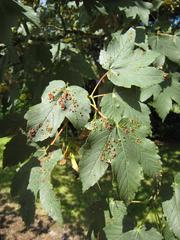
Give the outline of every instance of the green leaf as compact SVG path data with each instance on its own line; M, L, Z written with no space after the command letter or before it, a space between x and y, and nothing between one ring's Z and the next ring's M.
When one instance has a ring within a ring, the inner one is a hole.
M140 102L139 97L140 93L137 89L133 88L129 89L121 88L115 88L113 92L103 97L101 102L102 112L109 118L113 120L118 123L122 118L126 118L137 121L138 122L144 124L148 126L150 125L150 120L149 116L150 112L148 107L144 104Z
M83 191L85 191L98 182L99 179L103 176L105 172L108 167L108 163L102 160L102 156L104 151L106 151L107 144L109 140L111 137L111 131L105 129L101 131L93 131L89 136L86 142L81 149L82 159L81 157L80 166L80 176L83 186ZM108 159L108 156L105 157Z
M95 122L94 127L82 149L82 158L80 162L80 176L83 186L84 191L94 185L103 175L108 167L108 163L112 165L112 171L118 183L119 192L121 199L128 201L132 200L140 184L140 182L143 177L142 170L147 174L151 176L157 175L161 168L160 162L156 147L151 141L146 139L138 124L133 124L124 119L116 127L105 120L101 122Z
M169 113L173 106L173 101L180 105L180 93L179 95L180 89L180 74L178 73L172 73L164 82L159 85L154 86L149 88L143 89L142 88L141 95L141 100L144 101L151 97L153 94L153 99L154 101L152 105L156 110L159 115L162 119L163 120L165 119L168 113Z
M174 233L176 236L176 237L180 238L180 202L180 173L179 173L177 174L176 174L174 182L174 194L172 198L170 200L163 202L163 210L168 222L168 224L170 228Z
M174 73L170 79L166 81L166 86L163 87L160 94L158 96L154 101L153 105L155 108L160 117L161 117L163 121L172 108L173 104L173 100L174 101L179 105L180 105L180 93L179 95L180 89L180 74L178 73Z
M172 61L180 65L180 36L174 34L174 35L163 34L162 32L162 35L153 35L149 37L149 43L152 49L164 55L170 59Z
M116 136L113 138L118 140L116 146L116 156L112 161L112 170L114 175L117 180L120 198L126 201L130 201L134 198L135 194L137 191L141 181L143 179L142 168L139 163L140 158L139 160L138 152L140 155L140 147L138 147L139 143L137 143L133 137L129 134L126 132L126 128L124 129L119 127L116 132Z
M66 116L76 129L77 128L81 128L85 126L89 119L89 115L91 110L90 107L90 102L88 98L88 92L84 89L80 87L76 86L71 86L66 89L69 93L72 99L68 101L67 102L67 110L65 110L65 112Z
M146 2L139 0L135 1L131 0L126 0L125 2L120 5L119 9L125 11L126 16L129 18L130 17L134 19L137 17L135 16L139 16L140 20L146 25L148 25L149 19L150 10L153 6L152 3L148 2Z
M22 11L22 15L24 15L26 19L33 23L37 26L40 26L40 20L38 15L34 10L32 7L25 5L21 2L19 2L12 0L13 2L21 7Z
M144 173L151 177L155 176L159 174L161 169L161 164L160 157L158 154L157 146L152 141L148 139L144 139L141 143L140 145L141 149L141 156L140 161L141 165L143 168Z
M61 149L57 149L59 150L54 151L48 155L48 156L44 158L42 163L42 167L44 171L44 174L46 171L47 175L51 176L50 175L53 169L56 165L58 161L60 161L63 157L63 155Z
M60 203L57 199L55 195L55 194L52 189L52 185L47 181L45 177L42 177L40 187L40 201L42 205L42 206L48 214L48 215L52 217L54 221L59 222L57 223L62 224L63 220L62 221L61 207Z
M163 233L165 240L177 240L177 237L176 239L173 233L170 229L167 223L165 223L165 226L163 230Z
M111 199L109 206L109 210L106 210L105 213L105 224L104 231L108 240L118 240L120 236L122 233L123 223L123 219L126 214L126 208L123 202L117 201L112 201Z
M120 34L120 32L115 33L112 39L108 46L106 51L102 50L100 53L100 63L104 69L108 70L107 76L115 85L129 88L133 85L143 88L151 86L158 83L162 82L163 78L163 75L161 71L153 67L148 66L160 55L158 53L150 50L145 51L141 49L137 49L133 51L135 43L135 39L136 35L135 30L131 28L124 34Z
M90 102L87 96L88 96L87 91L82 88L77 86L73 86L67 87L63 81L58 80L52 81L49 85L45 90L42 96L42 102L30 108L28 112L25 115L25 119L27 119L27 123L29 128L33 129L34 135L29 137L32 137L34 141L43 141L49 137L53 137L63 121L67 117L72 124L77 128L81 128L87 123L89 119L90 107Z
M163 239L162 236L156 229L152 228L151 229L147 231L143 228L141 229L135 229L126 233L122 234L122 235L119 240L161 240Z
M27 190L29 190L34 193L34 197L37 198L37 195L40 188L40 183L39 179L40 181L41 172L41 168L39 167L33 167L31 170L29 178L29 183L27 187Z
M161 91L161 86L158 84L147 88L145 88L141 89L141 93L140 100L143 102L150 98L152 95L154 99L156 99Z

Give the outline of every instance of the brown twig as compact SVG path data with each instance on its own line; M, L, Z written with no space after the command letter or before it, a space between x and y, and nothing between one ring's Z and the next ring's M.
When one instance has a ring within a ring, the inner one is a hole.
M98 113L102 118L107 119L107 117L101 113L101 111L93 104L90 105L98 112Z
M51 146L54 145L54 144L56 141L60 136L64 130L67 125L68 122L65 122L64 126L63 126L53 140L50 144Z
M100 84L104 79L107 75L107 71L100 79L93 90L90 96L92 98L96 90Z

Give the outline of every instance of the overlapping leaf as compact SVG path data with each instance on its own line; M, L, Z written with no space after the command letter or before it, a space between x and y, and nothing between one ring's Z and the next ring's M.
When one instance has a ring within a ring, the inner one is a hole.
M106 50L101 50L99 59L101 64L104 69L108 70L107 75L108 77L115 85L129 88L133 85L143 88L148 87L161 82L163 79L163 75L161 71L153 67L148 66L160 55L158 53L150 50L145 51L141 49L132 50L134 49L134 47L136 34L135 30L131 28L124 34L119 33L121 32L116 32L113 37Z
M51 173L53 169L59 160L61 160L63 157L61 149L59 149L55 151L49 156L45 157L42 161L42 167L41 171L39 187L40 201L43 207L48 214L48 215L52 217L54 221L56 221L61 224L63 220L62 221L61 207L59 199L58 201L57 199L54 192L53 191L53 187L51 183Z
M152 228L150 230L146 231L144 228L140 229L136 228L138 229L135 229L126 233L122 234L122 236L118 239L121 240L151 240L149 239L154 240L161 240L163 239L162 236L156 229Z
M176 239L172 231L169 227L167 223L165 223L165 226L163 230L163 233L165 240L177 240L177 237Z
M170 59L172 61L180 65L180 36L175 34L173 35L164 34L160 35L153 35L149 37L149 43L152 49L164 55Z
M153 176L159 173L160 169L160 161L157 152L156 148L150 140L146 140L143 135L142 135L136 131L136 127L134 127L124 120L117 126L112 125L106 121L101 123L99 122L95 125L95 129L91 133L88 138L86 143L82 148L82 158L80 162L80 175L83 186L84 191L94 185L102 176L105 172L109 164L111 164L113 173L117 181L119 190L120 197L128 201L132 200L140 184L140 182L143 177L143 169L146 174ZM151 147L149 149L149 143Z
M149 19L150 10L153 6L152 3L139 0L136 1L130 0L123 2L120 5L119 9L125 11L126 16L135 19L137 15L138 16L142 22L146 25L148 25Z
M0 26L0 41L5 43L9 43L11 39L12 35L12 32L11 27L16 27L18 23L18 18L24 16L26 20L30 21L37 25L39 25L39 18L37 14L32 8L21 3L17 1L11 0L1 0L0 5L0 13L1 17Z
M122 118L126 118L137 121L137 122L142 123L146 125L150 125L150 121L149 116L150 112L148 108L145 104L141 103L139 99L139 90L134 88L129 89L121 88L116 88L113 93L111 93L103 97L101 103L102 111L108 118L113 120L118 123Z
M40 200L43 207L48 214L48 215L52 217L54 221L59 222L57 223L62 224L63 220L62 221L61 207L60 202L56 197L54 191L52 190L52 186L51 184L44 181L45 182L41 182L40 187Z
M176 237L180 238L180 202L180 175L179 173L175 176L174 185L174 194L172 198L170 200L163 202L163 210L168 222L170 229L172 229L172 230L176 236Z
M104 231L106 235L106 239L109 240L150 240L148 239L155 240L162 240L162 235L154 228L150 228L152 229L146 231L144 227L140 228L136 228L130 231L123 233L123 219L126 214L126 208L124 204L122 202L118 201L112 201L111 199L109 206L109 211L105 211L105 224Z
M42 102L30 108L28 112L25 115L25 119L27 119L27 123L30 130L30 134L34 141L41 141L53 136L56 132L65 118L66 116L69 120L76 128L80 128L84 126L87 122L89 118L90 108L90 102L87 96L88 95L87 91L82 88L77 86L73 86L67 87L63 81L56 81L52 81L49 85L45 90L42 96Z
M146 89L142 89L141 98L142 102L146 100L153 95L153 99L154 99L153 105L155 108L160 117L164 120L165 118L172 108L173 104L173 100L174 101L179 105L180 105L180 93L179 95L180 89L180 74L178 73L172 73L169 78L166 80L160 85L154 86Z
M107 211L105 211L105 224L104 231L108 240L118 240L121 234L122 234L123 224L123 219L126 214L126 208L124 204L122 202L118 201L113 201L111 200L109 204L109 210Z
M88 189L96 183L97 183L99 179L103 176L105 172L108 167L108 163L104 161L101 160L103 151L106 151L106 146L109 139L111 139L111 131L108 131L108 129L105 129L101 131L95 131L91 134L81 150L82 158L80 162L80 176L83 186L83 191L84 191ZM108 155L107 158L108 160Z

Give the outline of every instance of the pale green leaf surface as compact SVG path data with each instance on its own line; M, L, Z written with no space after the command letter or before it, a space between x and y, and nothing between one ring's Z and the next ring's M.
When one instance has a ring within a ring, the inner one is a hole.
M42 206L48 214L48 215L52 217L54 221L59 222L57 223L62 224L63 220L62 219L61 208L60 201L56 198L55 194L52 189L52 185L48 182L47 182L45 178L42 178L40 186L40 201L42 205Z
M140 150L132 137L122 131L122 130L118 129L117 135L115 139L118 138L120 144L116 144L116 156L112 161L112 170L115 177L117 181L118 185L119 192L120 198L127 201L131 201L134 197L140 185L141 180L143 179L142 168L138 162L139 160L138 151Z
M88 122L89 118L90 110L91 112L90 106L90 102L88 98L88 92L84 89L80 87L76 86L71 86L67 88L67 90L70 94L72 98L72 100L71 101L67 101L67 110L65 110L65 112L66 116L69 120L74 126L76 128L82 128Z
M82 152L82 158L80 162L80 176L83 186L83 191L87 190L88 189L96 183L97 183L99 179L103 176L105 172L108 167L108 163L105 163L107 162L101 160L103 152L106 150L106 146L108 141L110 137L111 132L107 130L101 130L103 131L98 131L92 132L88 138L86 143L84 145L81 150Z
M49 137L53 137L63 121L66 116L72 124L77 128L81 128L87 123L89 119L90 107L90 102L88 98L88 94L87 91L80 87L76 86L71 86L66 88L66 86L64 82L60 80L56 80L49 83L42 96L42 102L30 108L28 112L25 115L25 119L27 119L27 124L29 128L33 128L36 133L32 140L37 141L42 141Z
M122 3L119 8L121 9L119 10L124 10L127 17L130 17L134 19L138 16L142 22L146 25L148 25L150 10L153 7L152 3L148 2L146 2L139 0L135 1L131 0L126 0L125 3Z
M165 240L177 240L177 237L176 239L173 233L170 229L167 223L166 222L164 229L163 228L163 233Z
M134 29L129 29L124 35L119 32L115 33L112 39L108 46L106 51L102 50L99 57L100 63L104 69L108 70L107 76L115 85L129 88L133 85L143 88L151 86L158 83L162 82L163 78L162 71L153 67L148 66L160 55L158 53L150 50L145 51L141 49L136 49L134 52L133 50L135 43L135 37L136 37Z
M154 106L157 112L162 119L163 120L165 119L167 115L170 111L171 110L173 105L173 101L175 101L179 106L180 104L180 75L179 73L175 73L173 74L172 75L172 79L168 80L167 79L168 83L164 88L163 87L160 94L154 100L153 106Z
M39 189L41 173L41 168L39 167L33 167L31 170L29 179L29 183L27 187L27 189L33 192L36 199L37 197L37 196Z
M161 164L160 157L158 154L157 147L155 144L155 143L148 139L144 139L141 143L141 154L140 161L141 165L143 168L144 173L151 177L155 176L160 173L161 168Z
M44 158L42 163L42 167L45 172L46 174L47 172L47 176L51 176L50 175L54 167L56 166L57 162L63 158L63 155L61 149L57 149L59 150L54 151L46 157Z
M180 175L179 173L175 176L174 185L174 193L172 198L171 199L164 202L163 203L163 210L168 222L170 228L174 233L176 236L176 237L180 238Z
M103 97L101 103L102 111L108 118L112 119L116 122L118 123L122 118L126 118L137 121L146 125L150 124L149 114L150 114L149 108L144 104L139 101L139 93L137 89L132 89L116 88L113 93L111 93Z
M162 236L156 229L152 228L151 229L147 231L143 228L144 229L135 229L126 233L125 233L118 239L121 240L161 240L163 239Z
M63 121L65 117L64 113L56 101L51 101L53 102L43 102L32 107L29 110L25 115L25 119L29 122L27 122L28 127L33 128L35 129L36 133L35 137L32 139L35 141L42 141L49 137L53 137Z
M14 2L22 8L22 15L24 15L29 21L33 23L37 26L41 25L40 24L40 20L38 15L34 10L32 7L25 5L21 2L20 1L18 2L13 0L13 2Z
M111 200L109 204L109 210L106 210L105 213L105 224L104 231L108 240L118 240L120 236L122 233L123 223L123 219L127 212L126 213L126 208L123 202L117 201L113 201Z
M82 155L82 158L80 162L80 176L83 186L84 191L94 185L104 174L109 164L111 164L113 173L118 184L119 192L121 199L128 201L132 200L140 185L141 179L143 179L143 171L148 175L153 176L158 174L161 168L160 158L157 153L157 149L153 143L145 138L144 130L138 124L134 123L134 125L123 118L117 127L114 126L105 121L99 122L94 127L94 131L91 127L91 132L81 151Z
M152 95L154 99L156 99L161 91L161 86L158 84L147 88L145 88L141 89L140 101L141 100L143 102L150 98Z
M160 35L153 35L149 37L149 43L152 49L164 55L170 59L172 61L180 65L180 36L176 35L173 35L164 34Z
M102 50L100 53L99 61L103 68L108 70L109 69L112 67L116 67L116 65L123 64L123 60L127 58L132 51L134 47L134 45L136 34L134 29L132 28L130 28L125 34L121 34L119 31L115 33L112 35L112 39L108 45L107 50L108 51ZM118 52L117 50L118 48Z

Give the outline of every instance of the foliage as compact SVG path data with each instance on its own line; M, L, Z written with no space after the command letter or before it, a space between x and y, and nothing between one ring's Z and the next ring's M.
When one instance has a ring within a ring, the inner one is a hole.
M174 186L174 194L172 198L162 203L158 195L164 171L155 143L150 139L151 134L150 106L155 109L163 121L172 109L174 103L180 106L180 100L178 92L180 85L180 76L178 72L179 63L179 44L180 38L177 26L171 25L172 14L178 6L174 6L173 11L167 11L167 2L158 1L115 1L111 3L107 1L64 1L48 0L43 5L38 1L23 1L5 0L0 3L1 22L0 27L0 99L2 103L1 118L12 114L17 111L20 115L26 112L24 117L27 122L27 129L21 129L20 146L27 149L26 154L12 162L7 157L3 160L3 166L16 165L18 170L12 183L12 195L18 199L21 205L22 216L27 225L32 222L35 212L35 200L39 199L44 209L55 221L62 223L61 205L54 192L51 181L52 171L56 164L70 164L82 183L82 189L89 195L107 181L113 185L107 191L103 192L97 209L98 217L94 213L89 226L88 237L98 239L166 239L168 234L174 238L180 238L178 223L180 211L178 207L179 175L175 175ZM141 204L152 202L156 213L156 225L149 229L144 226L147 221L142 219L141 223L134 228L126 228L126 217L131 206L138 196L141 186L149 178L151 179L152 195L149 199L144 199ZM16 136L6 145L6 157L16 143L15 149L18 145ZM165 214L158 215L158 210Z

